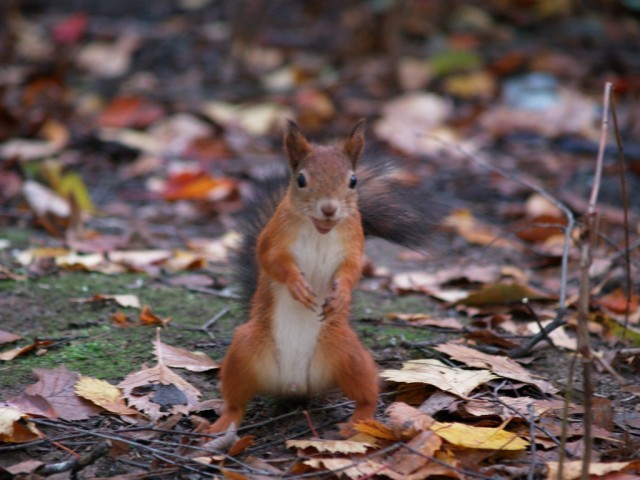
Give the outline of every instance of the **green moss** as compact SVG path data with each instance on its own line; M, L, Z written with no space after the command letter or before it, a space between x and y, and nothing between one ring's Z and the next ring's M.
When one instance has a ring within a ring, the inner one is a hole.
M81 303L70 301L75 298L88 298L96 294L135 294L140 298L141 304L150 306L153 312L162 318L171 317L170 325L160 331L163 342L193 350L202 342L212 345L204 351L217 359L221 359L225 341L213 342L205 332L197 329L223 309L235 310L234 301L205 294L190 292L183 288L167 286L155 279L142 274L124 274L112 276L83 272L62 272L57 275L19 282L0 282L0 308L3 312L1 328L23 336L23 340L12 346L0 347L2 351L29 344L36 338L55 341L43 354L37 355L33 352L0 364L0 398L21 392L26 385L35 381L31 373L33 368L55 368L62 365L81 374L116 382L145 363L155 364L152 342L156 337L156 328L149 326L117 327L110 318L117 311L123 311L135 324L139 316L139 309L123 308L112 302L99 302ZM219 319L210 330L216 338L229 338L238 319L230 313Z

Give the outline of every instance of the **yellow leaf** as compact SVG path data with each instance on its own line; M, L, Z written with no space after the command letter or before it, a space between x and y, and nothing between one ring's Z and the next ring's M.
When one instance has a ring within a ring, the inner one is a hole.
M62 197L66 198L73 197L77 206L83 211L90 213L94 213L95 209L87 188L82 178L77 173L70 172L61 177L60 182L56 190Z
M85 376L81 376L74 386L74 390L77 395L90 401L102 407L111 412L123 415L130 414L136 414L137 411L126 406L121 392L117 387L105 381Z
M520 438L515 434L504 430L500 428L477 427L460 423L443 423L437 422L430 428L439 436L456 446L468 448L498 450L525 450L530 443Z

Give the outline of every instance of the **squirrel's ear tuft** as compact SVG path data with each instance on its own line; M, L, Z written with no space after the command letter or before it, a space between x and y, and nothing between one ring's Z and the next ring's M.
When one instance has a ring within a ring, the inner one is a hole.
M352 131L349 138L345 142L343 146L343 150L347 156L351 159L354 170L363 152L365 143L364 131L365 129L365 120L363 118L357 122Z
M287 120L287 123L284 136L284 147L288 157L290 165L292 170L295 171L300 162L306 157L311 150L311 145L302 133L297 123L291 120Z

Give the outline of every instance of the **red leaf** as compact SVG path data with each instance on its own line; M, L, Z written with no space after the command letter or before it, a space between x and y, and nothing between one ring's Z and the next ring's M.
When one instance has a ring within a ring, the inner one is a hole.
M66 44L71 44L76 42L85 34L88 24L88 15L84 12L76 12L58 23L54 26L52 34L54 40L59 43Z
M99 119L100 126L121 128L128 127L142 128L147 126L160 118L164 115L164 110L161 105L152 102L143 98L130 96L123 96L114 99L105 109L102 113Z

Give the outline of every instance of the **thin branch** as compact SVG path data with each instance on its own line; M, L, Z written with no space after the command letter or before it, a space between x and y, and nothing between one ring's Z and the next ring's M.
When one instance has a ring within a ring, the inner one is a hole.
M626 179L626 166L624 156L623 144L618 122L615 97L615 92L611 91L611 110L618 155L618 166L620 174L620 181L623 204L624 224L624 245L626 292L627 301L625 311L625 319L623 335L623 340L626 339L626 335L629 321L632 290L631 267L631 255L629 225L629 214L628 195Z
M580 278L578 307L577 348L582 357L584 397L583 401L584 407L584 454L582 460L581 480L587 480L589 476L589 466L591 462L591 452L593 444L592 427L592 418L593 408L592 399L594 390L592 380L593 362L588 325L589 321L590 281L589 272L592 261L592 248L596 235L597 228L596 207L601 182L607 136L609 111L612 83L606 82L604 91L603 110L599 146L593 185L587 211L586 217L580 237L582 242L580 260Z

